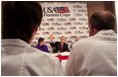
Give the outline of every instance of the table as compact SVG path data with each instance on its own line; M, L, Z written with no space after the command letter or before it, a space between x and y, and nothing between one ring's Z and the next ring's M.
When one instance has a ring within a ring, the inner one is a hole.
M63 60L67 60L68 60L68 59L70 52L63 52L61 53L50 53L50 55L57 57L60 61L62 64Z
M62 65L63 70L65 73L65 66L69 56L70 52L64 52L60 53L54 53L49 55L51 55L57 57L60 61Z

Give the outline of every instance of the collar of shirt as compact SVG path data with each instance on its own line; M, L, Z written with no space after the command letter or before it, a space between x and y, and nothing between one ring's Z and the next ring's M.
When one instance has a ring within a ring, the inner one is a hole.
M99 32L94 35L96 36L92 36L97 38L100 39L98 38L105 40L116 41L117 40L117 36L115 32L112 30L103 30L99 31Z
M2 39L1 44L2 46L6 46L4 45L9 46L9 45L12 46L10 45L17 46L29 46L30 48L30 45L24 41L19 39Z
M96 34L96 35L100 35L111 36L116 36L116 33L112 30L102 30L97 33Z

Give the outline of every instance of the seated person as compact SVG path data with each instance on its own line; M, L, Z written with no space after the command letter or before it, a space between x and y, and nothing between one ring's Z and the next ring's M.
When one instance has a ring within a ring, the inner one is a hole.
M70 49L71 49L74 43L80 40L80 37L78 36L76 36L75 41L70 45Z
M116 35L114 28L115 30L116 19L115 21L115 16L111 13L107 11L99 11L101 12L96 12L92 14L89 20L89 35L90 37L80 40L75 43L74 44L70 52L68 60L66 64L66 72L65 70L66 75L71 76L117 76L117 33Z
M1 19L2 23L1 27L2 29L1 36L2 34L1 45L1 76L57 76L64 75L63 72L63 70L61 64L57 58L46 53L42 52L42 51L32 47L29 45L32 41L34 37L35 36L39 26L40 26L43 15L42 7L38 1L2 1L1 7L2 11L1 9L2 18Z
M39 37L41 38L38 39L38 44L36 45L36 49L37 48L45 52L49 52L48 49L48 48L44 43L44 38Z
M50 39L50 44L53 48L53 52L56 53L59 51L61 52L68 51L69 51L68 44L65 43L65 39L66 40L64 36L61 36L60 41L61 42L57 41L54 43L53 40L54 38L51 34Z

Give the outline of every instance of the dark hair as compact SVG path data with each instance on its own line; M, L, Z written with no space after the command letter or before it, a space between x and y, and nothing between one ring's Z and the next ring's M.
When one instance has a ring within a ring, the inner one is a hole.
M45 39L40 37L38 40L38 44L39 44L43 41L45 41L43 40Z
M100 11L102 12L97 12L93 14L90 18L90 23L95 29L100 30L107 29L105 30L109 29L113 29L114 31L115 25L115 16L111 13L107 11Z
M42 16L42 8L40 4L38 2L34 1L2 1L2 38L5 39L19 39L23 40L27 42L31 39L33 31L33 29L37 29L39 26L41 22Z

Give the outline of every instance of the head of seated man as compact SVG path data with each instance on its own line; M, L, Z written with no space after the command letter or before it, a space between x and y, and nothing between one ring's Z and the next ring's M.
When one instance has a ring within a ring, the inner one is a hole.
M66 39L64 36L61 36L60 39L60 43L63 44L65 43Z

